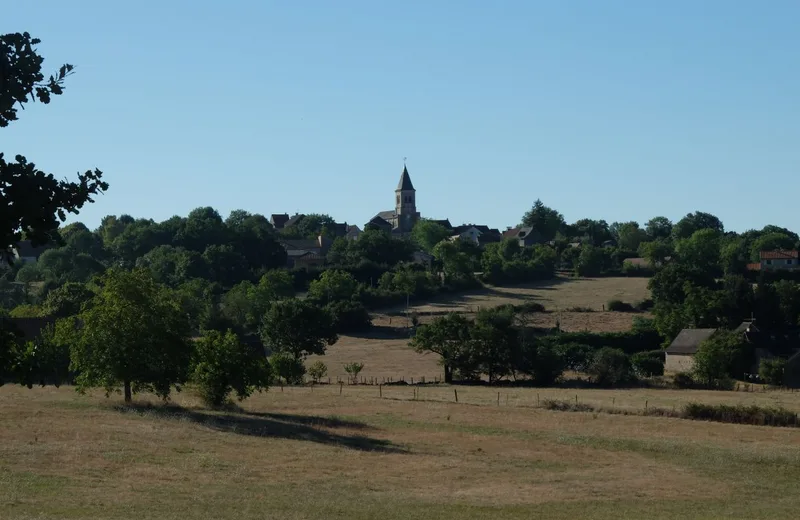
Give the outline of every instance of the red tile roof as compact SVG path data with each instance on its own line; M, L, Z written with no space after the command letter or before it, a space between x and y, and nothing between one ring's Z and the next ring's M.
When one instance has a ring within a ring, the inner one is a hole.
M749 263L746 265L746 269L750 271L758 271L762 268L760 263Z
M785 251L778 250L774 251L760 251L760 260L775 259L798 259L798 250Z

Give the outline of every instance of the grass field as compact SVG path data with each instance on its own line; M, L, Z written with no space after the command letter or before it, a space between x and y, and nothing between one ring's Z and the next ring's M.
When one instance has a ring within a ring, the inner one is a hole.
M434 518L553 519L796 518L800 500L795 490L800 476L800 430L710 423L658 417L552 412L523 406L534 402L537 390L515 390L497 406L495 389L459 387L459 402L411 401L412 388L384 388L382 400L372 387L330 387L273 389L244 402L238 412L211 412L198 407L189 391L174 397L183 408L119 409L120 397L78 396L69 388L26 389L7 386L0 389L0 519L174 519L205 518L247 520L268 518L427 519ZM635 406L647 399L662 405L689 400L716 402L778 402L800 410L800 394L673 391L581 392L578 399L607 403L613 395L622 406ZM421 388L421 399L451 399L452 388Z
M603 331L612 332L629 330L635 313L601 312L602 306L612 299L619 299L631 304L649 298L646 278L617 277L590 279L575 279L560 277L553 280L522 286L503 288L490 288L454 296L420 305L412 305L412 311L440 314L452 311L472 314L478 307L491 307L508 303L517 304L529 300L542 303L549 312L533 315L531 326L552 327L560 320L562 329L568 331ZM327 354L320 358L327 364L333 381L338 377L347 377L342 365L351 362L362 362L366 365L361 375L368 377L418 379L432 380L443 375L436 356L417 354L408 348L408 339L342 336L337 344L329 348ZM373 323L377 326L395 326L405 323L405 319L389 312L375 314ZM589 307L597 312L569 312L562 310L575 307ZM421 321L427 321L434 316L423 315ZM404 307L393 312L405 311Z

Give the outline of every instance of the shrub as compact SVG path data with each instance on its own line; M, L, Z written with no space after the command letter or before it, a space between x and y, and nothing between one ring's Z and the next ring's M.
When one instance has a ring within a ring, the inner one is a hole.
M731 377L739 377L743 374L750 362L752 355L752 346L743 341L740 336L730 331L718 331L709 338L703 341L700 345L694 359L693 377L707 388L727 388L731 386Z
M519 351L521 355L514 363L515 368L524 374L530 376L533 383L539 386L549 386L556 382L562 375L565 367L565 362L564 357L557 352L553 345L545 341L539 341L532 343L526 343Z
M269 361L274 373L281 378L288 384L298 384L303 382L303 377L306 372L305 366L301 359L296 358L290 354L285 352L278 352L270 356Z
M634 377L629 357L621 350L608 347L604 347L594 353L588 372L595 383L602 386L615 386L632 381Z
M760 407L755 405L750 406L714 405L695 403L689 403L684 407L683 416L690 419L754 425L783 426L800 426L800 420L795 412L781 408Z
M617 299L613 299L615 300L610 300L607 304L607 310L614 312L631 312L635 311L634 307L630 304Z
M358 377L359 373L364 369L364 363L353 362L348 364L344 365L345 372L349 375L351 379L354 384L358 384Z
M759 368L759 376L768 384L774 386L782 386L784 383L784 377L787 361L781 358L774 358L772 359L762 359Z
M261 351L241 342L234 332L230 330L224 333L217 331L209 331L197 342L193 362L192 373L194 382L198 385L201 398L208 406L219 407L226 402L230 393L235 391L240 401L248 397L256 390L261 391L268 387L271 376L270 365Z
M654 307L654 303L652 299L646 299L636 303L634 306L635 309L642 312L646 312Z
M357 301L336 301L326 306L332 315L335 329L337 333L344 333L361 332L369 329L372 325L371 318L364 304Z
M318 382L327 375L327 367L325 363L318 360L313 363L308 369L308 373L312 378L314 382Z
M588 368L594 349L587 345L579 343L566 343L556 345L555 350L561 358L566 369L578 372L586 372Z
M542 313L546 312L545 306L540 303L531 301L527 301L523 303L515 306L514 307L517 312L528 313Z
M683 389L688 389L693 388L696 384L694 380L690 374L686 373L676 373L673 377L673 383L676 388Z
M637 375L641 377L647 377L660 376L664 374L665 354L663 350L656 350L652 351L634 353L631 357L631 363Z
M594 309L591 308L586 306L574 306L566 309L564 309L568 312L584 313L587 312L594 312Z
M570 401L563 401L547 399L541 401L541 407L548 410L559 411L585 412L596 411L592 405L585 403L578 403Z

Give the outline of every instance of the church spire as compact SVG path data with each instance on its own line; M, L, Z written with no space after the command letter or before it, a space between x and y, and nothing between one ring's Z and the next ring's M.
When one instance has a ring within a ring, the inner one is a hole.
M415 191L412 183L406 166L404 164L404 168L396 191Z

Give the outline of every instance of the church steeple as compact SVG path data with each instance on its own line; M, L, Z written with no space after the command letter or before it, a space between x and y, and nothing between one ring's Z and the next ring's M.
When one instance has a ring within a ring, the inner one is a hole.
M404 164L404 168L396 191L415 191L412 183L406 166Z
M404 163L403 171L396 190L396 207L395 211L396 217L396 226L405 232L410 231L414 223L419 217L416 207L415 194L416 191L411 181L407 168Z

